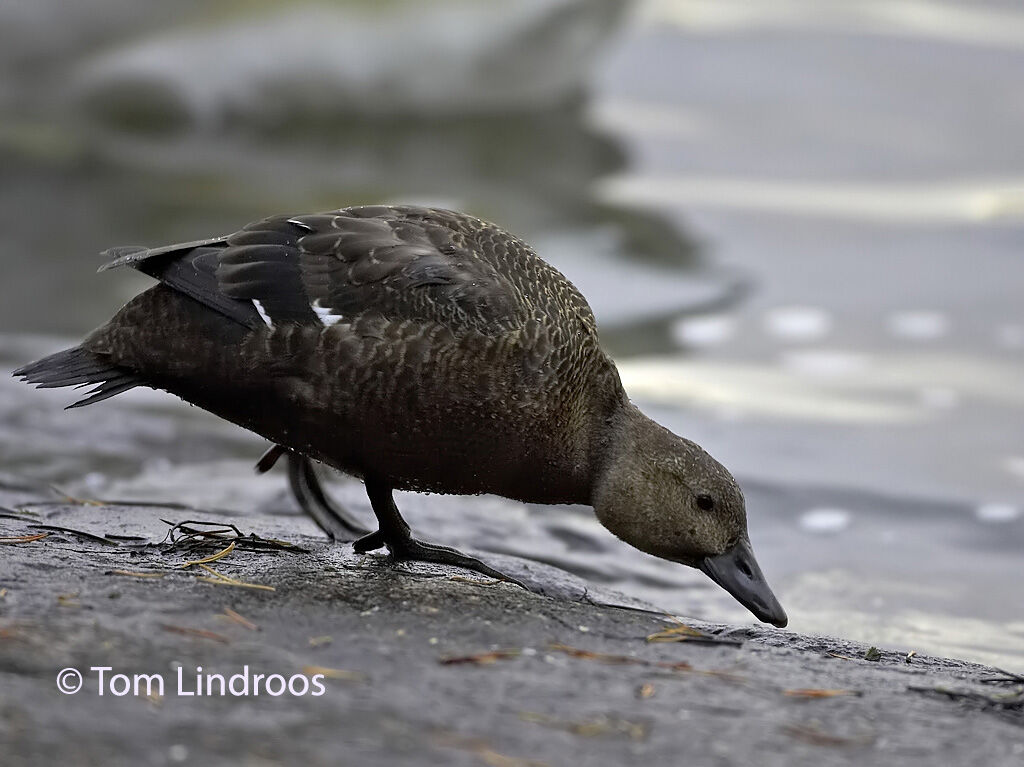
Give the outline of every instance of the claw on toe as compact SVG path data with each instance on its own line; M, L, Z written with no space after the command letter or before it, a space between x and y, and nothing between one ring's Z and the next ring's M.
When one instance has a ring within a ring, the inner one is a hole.
M368 534L354 541L353 546L355 552L361 554L367 553L384 547L386 543L380 530Z

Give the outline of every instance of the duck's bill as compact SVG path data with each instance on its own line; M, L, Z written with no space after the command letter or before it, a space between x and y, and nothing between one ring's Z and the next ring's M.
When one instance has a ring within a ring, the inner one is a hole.
M698 567L713 580L753 613L760 620L781 628L787 625L788 617L768 585L754 556L749 540L744 536L730 549L724 553L713 557L706 557Z

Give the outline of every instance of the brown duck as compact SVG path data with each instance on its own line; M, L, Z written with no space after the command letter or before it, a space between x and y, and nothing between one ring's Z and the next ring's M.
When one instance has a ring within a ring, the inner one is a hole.
M456 212L415 207L369 206L313 215L277 216L256 222L229 236L153 249L117 248L103 270L129 264L160 282L136 297L80 345L21 368L14 374L43 387L95 385L87 397L71 407L94 403L140 385L161 389L274 441L257 467L265 471L284 453L291 455L291 481L301 504L333 538L353 539L359 553L387 546L394 559L453 563L499 577L488 565L455 550L415 540L393 501L393 489L462 494L492 493L527 502L589 504L612 534L650 554L701 569L762 620L783 627L788 620L756 563L748 540L743 493L729 472L694 442L678 437L644 416L626 397L614 364L599 347L593 311L577 289L522 241L490 223ZM312 470L310 458L362 478L380 529L366 532L325 496Z

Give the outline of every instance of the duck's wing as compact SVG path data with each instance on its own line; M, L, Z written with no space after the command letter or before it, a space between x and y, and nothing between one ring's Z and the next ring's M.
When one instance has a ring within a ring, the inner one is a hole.
M311 215L270 217L228 236L150 250L130 247L107 252L115 258L105 268L130 265L249 327L290 323L332 325L372 314L393 321L433 322L455 330L470 329L487 334L504 333L529 318L528 302L492 262L480 256L472 237L455 223L471 219L431 215L428 209L367 206Z
M239 300L225 294L220 288L216 273L221 255L227 248L227 237L204 240L151 249L141 246L123 246L110 249L101 254L114 259L100 267L100 272L124 266L131 266L247 327L256 328L263 324L255 304L251 301Z

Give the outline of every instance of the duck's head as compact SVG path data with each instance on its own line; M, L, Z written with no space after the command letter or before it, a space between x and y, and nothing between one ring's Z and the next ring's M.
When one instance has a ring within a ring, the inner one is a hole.
M634 547L658 557L700 569L746 607L760 620L783 628L789 620L757 565L748 536L744 496L735 480L725 468L697 444L677 436L647 418L632 406L627 406L613 424L613 434L595 484L593 502L598 519L611 532Z

